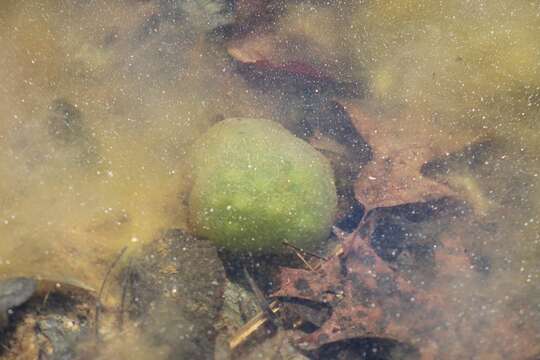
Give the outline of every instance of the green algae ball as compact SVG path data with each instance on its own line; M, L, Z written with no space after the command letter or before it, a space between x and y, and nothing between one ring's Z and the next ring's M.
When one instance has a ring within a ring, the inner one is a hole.
M192 180L189 198L189 219L192 230L195 234L208 238L218 246L232 251L276 253L283 249L283 240L305 249L313 249L328 236L336 213L337 199L333 173L328 161L309 144L293 135L279 124L269 120L244 118L231 118L214 125L194 144L192 151Z

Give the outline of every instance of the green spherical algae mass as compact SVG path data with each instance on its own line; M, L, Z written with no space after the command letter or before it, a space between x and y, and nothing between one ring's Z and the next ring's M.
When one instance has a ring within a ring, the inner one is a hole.
M189 199L189 221L193 232L212 241L218 246L232 251L278 253L284 248L283 240L305 249L313 249L328 237L336 213L337 199L332 169L328 161L308 143L296 137L279 124L270 120L245 118L231 118L220 122L209 129L194 145L192 151L192 181Z

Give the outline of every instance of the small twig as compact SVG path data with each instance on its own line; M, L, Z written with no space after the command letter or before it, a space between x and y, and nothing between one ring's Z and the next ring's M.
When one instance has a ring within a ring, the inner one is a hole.
M293 249L296 255L304 264L310 271L315 271L315 270L304 257L300 252L295 249Z
M260 289L245 267L244 268L244 273L247 280L251 288L255 295L255 298L261 311L276 325L280 325L279 319L276 315L272 310L262 291Z
M95 337L98 342L99 340L99 316L101 308L101 299L105 286L112 271L123 255L127 249L127 247L123 247L117 256L109 266L100 287L97 298L95 309L95 319L94 323L95 329Z
M132 259L130 259L127 268L122 284L122 290L120 308L118 322L118 326L121 331L123 328L124 318L125 304L129 286L133 286L132 271Z
M329 260L325 257L314 253L309 252L290 243L286 241L281 242L286 246L287 246L299 252L303 253L312 257L320 259L325 261Z
M42 302L42 307L45 307L47 303L50 293L49 290L45 295Z
M268 319L265 312L260 312L256 315L249 321L230 339L229 343L229 347L232 351L243 343L254 333L265 324L267 323ZM269 305L271 311L276 315L281 309L280 304L277 300L273 300Z

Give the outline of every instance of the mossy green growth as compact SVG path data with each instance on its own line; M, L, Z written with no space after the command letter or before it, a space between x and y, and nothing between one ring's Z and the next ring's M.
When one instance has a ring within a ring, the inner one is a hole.
M189 199L189 215L192 231L213 241L217 245L232 251L281 252L283 240L306 249L313 249L328 236L335 216L337 201L333 173L328 161L309 144L293 135L279 124L269 120L244 118L233 118L222 121L211 128L194 144L191 161L193 165L192 184Z

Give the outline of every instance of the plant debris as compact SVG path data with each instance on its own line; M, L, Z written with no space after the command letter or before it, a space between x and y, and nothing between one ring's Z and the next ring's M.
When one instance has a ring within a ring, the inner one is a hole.
M458 197L457 193L447 185L429 178L422 174L422 168L431 161L461 150L472 144L474 139L463 136L452 136L446 133L441 140L441 133L429 126L415 127L408 127L400 122L400 118L378 119L367 114L358 103L351 101L338 101L349 115L354 126L371 148L373 156L372 160L364 166L355 184L356 199L368 210L384 207L390 207L412 203L427 202L446 197Z
M341 239L343 254L332 257L316 272L300 269L284 268L281 273L281 289L272 295L279 297L295 298L329 304L332 308L332 315L320 328L309 334L302 333L297 339L297 345L306 350L314 350L324 345L340 341L361 338L378 338L389 339L417 347L422 360L435 359L475 358L484 359L528 358L539 353L538 340L519 315L509 319L504 313L485 314L483 318L486 324L480 328L468 321L459 302L444 285L438 286L441 282L445 284L456 274L461 278L474 277L475 273L465 250L455 239L443 236L434 250L435 261L435 280L428 284L418 285L410 276L392 268L374 251L369 242L370 231L365 231L373 226L368 219L358 231L348 234L337 232ZM466 311L475 311L476 307L472 307Z

